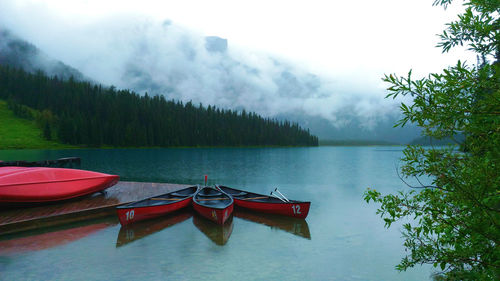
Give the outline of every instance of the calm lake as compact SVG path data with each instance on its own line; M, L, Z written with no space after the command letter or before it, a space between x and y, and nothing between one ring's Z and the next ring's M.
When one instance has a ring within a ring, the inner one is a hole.
M0 159L32 161L74 156L82 158L81 169L121 175L121 180L191 184L203 184L203 175L208 175L209 184L221 184L260 193L268 193L276 187L289 198L312 202L309 215L305 221L269 216L260 216L253 213L236 212L231 222L222 228L210 223L190 212L183 212L137 225L128 229L122 229L116 218L112 217L19 235L8 239L0 237L0 273L0 280L429 280L433 269L427 265L399 273L394 268L404 254L399 224L386 230L379 216L375 214L377 205L365 203L362 194L369 187L388 193L407 188L395 174L402 152L402 147L313 147L308 148L193 148L181 149L112 149L0 151Z

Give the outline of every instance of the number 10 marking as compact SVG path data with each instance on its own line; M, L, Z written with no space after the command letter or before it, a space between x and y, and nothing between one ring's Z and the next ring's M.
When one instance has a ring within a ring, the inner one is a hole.
M300 205L292 205L292 209L294 214L301 214L300 207Z
M132 220L134 217L134 210L133 210L126 212L126 220L129 221L127 220Z

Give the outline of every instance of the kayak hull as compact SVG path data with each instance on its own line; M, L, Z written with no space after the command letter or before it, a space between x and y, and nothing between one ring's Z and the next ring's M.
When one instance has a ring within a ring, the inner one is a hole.
M28 203L51 202L70 199L90 194L101 191L114 185L119 181L119 176L83 170L73 169L32 167L28 168L24 167L0 167L0 203Z

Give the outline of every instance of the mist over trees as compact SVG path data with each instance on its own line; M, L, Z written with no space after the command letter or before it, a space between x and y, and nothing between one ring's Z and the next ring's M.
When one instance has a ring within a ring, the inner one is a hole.
M294 123L267 119L256 114L216 108L212 106L195 105L191 102L183 103L179 101L167 100L162 96L139 95L129 90L118 90L113 87L104 87L86 82L77 81L71 77L67 80L47 76L41 71L32 74L20 69L0 65L0 98L8 100L11 108L20 116L29 117L25 106L40 112L37 117L45 138L53 138L68 144L95 146L229 146L256 145L318 145L318 139Z
M394 122L400 118L397 108L388 102L379 103L377 99L366 100L360 91L353 94L347 89L336 89L330 80L302 70L284 61L263 55L256 55L248 52L240 53L231 48L228 40L216 36L200 37L171 23L165 23L159 27L153 24L141 27L139 34L134 37L135 32L128 36L125 50L100 50L105 52L78 54L81 50L75 51L74 55L87 63L74 68L75 62L69 65L58 56L52 57L37 46L19 37L12 31L0 28L0 64L21 68L32 74L41 69L49 76L56 75L60 78L67 79L72 76L79 81L89 81L131 90L141 95L145 93L164 95L167 100L180 100L185 103L191 100L195 104L209 104L240 111L244 109L268 117L296 122L301 126L309 128L312 133L322 139L341 140L385 141L392 143L407 143L421 134L415 127L393 128ZM114 45L111 39L101 38L103 45L109 44ZM135 25L130 23L125 25L127 29Z
M21 68L28 72L33 73L41 69L48 75L52 76L56 75L61 78L68 79L72 76L75 80L84 80L85 78L83 74L76 69L50 57L41 51L34 45L17 37L9 31L0 27L0 65L7 65L18 68Z

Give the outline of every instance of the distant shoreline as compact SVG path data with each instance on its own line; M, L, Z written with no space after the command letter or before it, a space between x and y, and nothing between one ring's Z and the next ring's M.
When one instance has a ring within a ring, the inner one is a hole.
M321 145L315 146L281 146L275 145L263 146L265 145L257 146L162 146L140 147L121 147L103 146L99 147L85 146L63 146L53 146L41 147L43 146L30 147L26 146L26 147L19 146L15 147L0 147L0 151L7 150L63 150L94 149L179 149L194 148L192 149L201 148L288 148L311 147L318 147Z
M319 146L405 146L406 144L395 143L391 142L384 141L368 140L319 140Z

